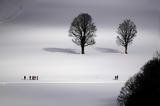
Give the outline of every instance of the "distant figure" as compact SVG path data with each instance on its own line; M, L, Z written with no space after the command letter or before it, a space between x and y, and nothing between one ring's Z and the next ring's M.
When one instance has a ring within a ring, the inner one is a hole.
M117 77L116 75L114 80L118 79L117 78Z
M24 76L24 80L26 80L26 76Z
M37 75L37 81L38 79L39 75L38 77Z
M115 78L115 80L118 80L118 77L120 76L116 75Z
M29 80L33 79L31 78L33 77L29 76Z
M117 81L119 77L117 74Z
M32 80L36 80L36 76L32 76Z

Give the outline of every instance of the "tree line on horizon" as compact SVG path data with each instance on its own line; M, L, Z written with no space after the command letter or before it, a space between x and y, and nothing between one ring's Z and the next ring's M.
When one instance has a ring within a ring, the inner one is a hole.
M94 45L96 43L94 37L96 36L95 31L96 33L97 29L95 25L91 16L87 13L82 13L73 19L73 20L70 27L69 32L69 36L74 38L71 40L77 45L81 47L81 54L85 54L85 47L90 45ZM118 30L117 32L119 35L116 40L117 44L124 47L125 48L124 51L125 54L128 54L128 45L132 43L133 40L137 33L137 29L135 24L134 23L134 22L129 19L125 19L121 24L119 24Z

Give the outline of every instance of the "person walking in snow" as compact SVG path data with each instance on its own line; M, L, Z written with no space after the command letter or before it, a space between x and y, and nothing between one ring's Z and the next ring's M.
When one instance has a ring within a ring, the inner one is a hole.
M24 76L24 80L26 80L26 76Z
M118 80L119 77L118 74L116 79Z
M31 76L29 76L29 80L31 80Z

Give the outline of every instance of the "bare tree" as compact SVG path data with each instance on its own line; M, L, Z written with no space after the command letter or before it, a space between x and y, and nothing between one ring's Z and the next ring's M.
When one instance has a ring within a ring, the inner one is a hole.
M117 44L123 46L125 49L125 54L129 53L127 52L128 46L128 45L132 43L133 40L137 33L136 25L133 23L135 22L133 22L129 19L127 19L122 22L124 23L119 24L118 30L118 34L121 36L117 36Z
M94 40L96 29L97 31L96 27L92 21L92 17L87 13L82 13L80 14L76 17L74 19L72 23L71 24L69 32L69 36L73 37L72 41L79 46L81 46L81 53L84 54L85 54L84 48L86 47L84 46L87 46L95 44L95 40Z

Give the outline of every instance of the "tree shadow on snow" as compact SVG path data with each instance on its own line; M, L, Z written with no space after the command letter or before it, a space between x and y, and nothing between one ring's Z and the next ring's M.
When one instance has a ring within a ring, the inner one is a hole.
M43 48L43 50L50 52L57 52L66 53L75 54L79 54L78 51L77 53L75 49L63 48Z
M96 51L97 50L104 53L122 53L120 51L115 49L107 48L96 47Z

